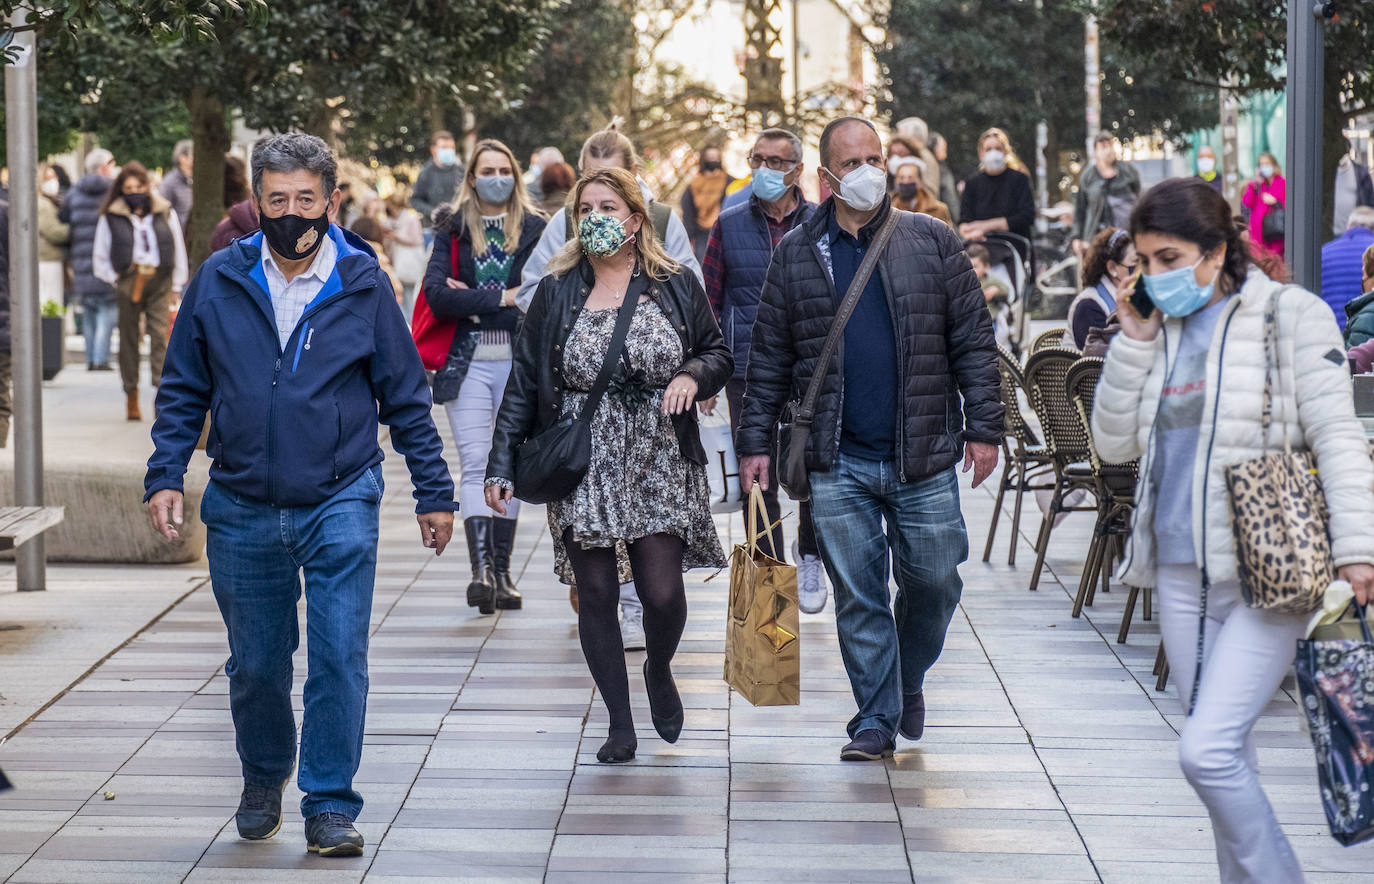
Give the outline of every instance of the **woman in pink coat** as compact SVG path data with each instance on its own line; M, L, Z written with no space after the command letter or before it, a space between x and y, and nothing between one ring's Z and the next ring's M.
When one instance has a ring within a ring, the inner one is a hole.
M1280 229L1277 236L1264 236L1264 218L1275 210L1282 210L1286 202L1286 182L1280 171L1276 158L1272 154L1264 153L1259 156L1258 176L1248 184L1243 194L1242 203L1249 211L1249 229L1251 240L1267 251L1282 256L1284 252L1284 235Z

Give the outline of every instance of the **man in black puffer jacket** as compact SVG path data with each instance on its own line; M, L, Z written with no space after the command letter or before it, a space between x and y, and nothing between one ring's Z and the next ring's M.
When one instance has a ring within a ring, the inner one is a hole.
M992 325L979 284L961 245L947 226L924 215L904 213L846 327L822 386L805 458L810 473L812 513L821 555L834 587L841 650L858 707L841 757L847 761L890 757L896 733L918 740L924 728L923 678L938 657L963 585L957 569L969 551L955 469L961 457L976 486L994 470L1004 429ZM802 398L839 305L871 241L893 210L886 197L882 147L875 128L865 120L846 117L827 126L820 143L822 174L836 194L782 240L769 267L750 351L744 407L737 436L742 488L767 480L770 432L788 400ZM887 590L889 546L899 589L893 618Z

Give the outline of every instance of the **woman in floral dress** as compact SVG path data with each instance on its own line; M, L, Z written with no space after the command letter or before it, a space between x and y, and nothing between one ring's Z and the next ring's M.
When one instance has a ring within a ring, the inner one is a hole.
M513 370L497 420L487 475L487 501L499 513L513 498L515 448L563 418L578 415L604 362L620 310L635 311L608 390L591 419L592 456L586 476L571 494L547 507L559 579L579 586L579 633L587 663L609 712L610 733L597 758L610 764L632 760L637 747L616 607L620 590L615 546L625 545L645 607L646 657L644 672L655 730L668 742L675 742L683 725L683 709L670 668L687 619L683 572L689 568L725 566L725 557L710 513L705 454L696 428L695 403L717 394L733 371L733 361L696 276L669 259L653 236L639 236L648 213L635 176L618 168L589 173L578 185L571 200L579 236L554 258L534 297L515 348Z

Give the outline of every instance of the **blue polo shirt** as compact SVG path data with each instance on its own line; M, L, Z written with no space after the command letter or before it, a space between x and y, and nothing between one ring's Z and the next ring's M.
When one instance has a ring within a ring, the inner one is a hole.
M866 460L885 461L894 459L898 408L898 388L897 353L893 320L879 271L875 270L870 277L844 330L843 353L844 390L840 447L843 453ZM837 224L832 204L829 210L829 240L837 309L859 268L870 243L891 209L886 207L861 229L857 240Z

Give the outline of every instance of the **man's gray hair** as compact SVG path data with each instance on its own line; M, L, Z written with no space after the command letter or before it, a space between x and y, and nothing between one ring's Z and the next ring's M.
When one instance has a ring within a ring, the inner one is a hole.
M84 167L87 174L95 174L104 166L114 161L113 155L109 150L102 148L96 148L86 154L84 161Z
M305 134L280 134L263 138L254 145L251 158L251 180L254 197L260 201L262 194L262 175L264 171L287 172L302 170L322 176L322 195L327 201L337 187L337 161L334 153L323 140L316 136Z
M929 138L929 131L927 123L921 118L916 116L910 116L899 121L895 127L898 135L916 140L920 146L926 146Z
M768 140L785 140L790 144L794 162L800 162L803 157L803 142L794 132L781 128L769 128L760 133L756 141L756 145L759 141Z
M184 157L193 155L194 144L193 140L185 139L178 141L174 148L173 155L174 162L180 161Z
M1357 227L1361 227L1374 230L1374 207L1366 206L1361 205L1355 208L1348 217L1347 229L1352 229Z

